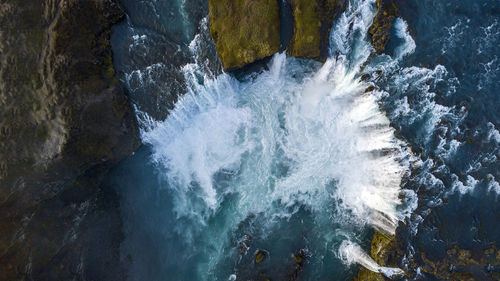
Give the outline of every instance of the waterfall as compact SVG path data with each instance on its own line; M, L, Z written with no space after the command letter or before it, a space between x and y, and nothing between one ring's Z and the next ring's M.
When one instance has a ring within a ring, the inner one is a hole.
M178 219L190 222L176 227L175 231L183 234L193 245L201 239L207 243L205 250L214 258L198 269L200 273L214 271L219 260L223 259L227 236L242 221L257 213L269 218L269 228L276 219L291 218L297 211L299 206L311 211L319 218L328 217L342 228L352 229L343 233L347 240L337 249L345 261L359 263L371 271L399 274L399 270L380 267L351 240L356 238L356 231L370 226L383 233L393 235L398 224L408 212L401 205L401 197L409 192L400 191L401 180L408 171L409 153L404 144L394 136L394 130L378 104L380 93L372 89L367 90L370 84L361 80L363 74L372 74L380 67L392 67L405 55L412 52L415 47L404 22L398 18L398 34L406 43L398 49L396 59L386 58L381 65L365 67L373 49L366 35L375 13L374 0L352 1L347 9L334 23L331 35L331 57L322 65L309 61L287 57L284 53L276 54L269 63L267 70L238 79L226 72L216 77L207 72L199 55L207 36L196 36L190 46L195 62L184 66L183 71L188 87L187 93L181 97L165 121L154 121L141 112L143 142L150 145L153 151L152 159L157 166L169 189L174 191L174 212ZM226 204L234 206L233 213L223 219L223 229L214 230L211 221L220 214ZM203 19L201 31L207 33L207 20Z

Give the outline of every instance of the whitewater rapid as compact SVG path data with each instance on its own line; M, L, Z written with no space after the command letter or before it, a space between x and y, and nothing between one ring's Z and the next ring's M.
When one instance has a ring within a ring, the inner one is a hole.
M193 244L206 232L205 242L210 245L206 249L214 258L198 269L200 273L212 271L224 256L227 235L248 217L258 214L269 219L267 227L272 228L275 220L291 218L302 207L314 213L319 223L325 218L332 220L339 229L325 231L343 237L344 243L334 250L348 263L357 262L374 271L381 272L355 242L359 232L368 225L387 235L394 235L399 222L403 221L413 207L402 203L402 198L414 196L411 191L400 189L401 183L408 171L411 156L403 142L397 139L388 119L380 109L378 104L381 94L361 78L363 74L374 75L379 68L393 69L400 59L416 48L407 31L406 23L399 18L396 23L397 34L404 42L397 48L395 58L386 57L382 63L374 67L366 64L373 50L367 37L367 31L375 14L374 1L353 1L345 12L336 20L332 29L330 58L323 64L288 57L282 53L274 55L266 70L237 79L227 72L215 77L208 71L199 55L202 35L198 35L190 45L195 62L184 66L183 71L188 87L187 93L180 98L166 120L157 122L141 112L143 142L152 146L154 161L174 194L174 212L180 221L186 220L192 223L175 226L175 231L183 234ZM210 223L228 204L232 206L230 217L225 218L221 231L215 231ZM207 23L205 18L201 28L207 32Z

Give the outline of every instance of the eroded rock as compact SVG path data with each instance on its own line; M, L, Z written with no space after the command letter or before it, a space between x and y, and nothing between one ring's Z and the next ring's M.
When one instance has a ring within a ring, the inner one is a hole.
M461 248L456 244L446 251L444 256L438 259L433 259L427 256L425 252L419 253L420 259L413 260L407 265L412 271L407 273L407 277L414 278L418 268L420 272L437 279L442 280L499 280L500 276L500 250L493 245L483 250L479 249L470 250ZM375 233L372 241L371 250L371 256L379 265L387 267L399 267L398 261L403 258L405 251L400 243L400 239L397 235L394 237L388 237L379 233ZM392 279L387 278L380 273L376 273L361 267L353 281L387 281Z
M371 247L370 255L380 266L389 267L400 267L397 263L398 255L398 250L397 241L396 237L392 236L386 236L378 232L376 232L373 237ZM384 281L389 279L385 278L381 273L377 273L369 270L363 267L361 267L357 275L354 279L354 281Z
M124 275L119 266L119 246L121 234L121 223L115 191L101 185L102 178L112 165L130 154L139 144L137 128L134 113L121 85L115 77L109 40L112 25L125 16L116 1L82 0L4 0L0 6L0 280L69 280L81 278L90 279L123 279Z
M272 55L280 50L280 11L277 0L239 0L235 1L215 0L209 0L210 32L215 42L217 51L224 67L227 70L235 69L258 60ZM289 0L293 16L293 35L286 49L289 56L308 58L323 61L328 57L329 36L335 16L345 8L346 0Z
M374 18L373 22L368 31L371 36L372 44L379 55L384 52L385 48L391 37L390 33L392 28L393 23L399 13L398 8L394 0L377 0L377 12Z
M224 69L228 70L237 68L272 55L280 50L280 22L278 1L274 0L236 0L232 1L220 0L209 0L210 32L215 43L217 51L223 65Z
M294 33L287 50L287 54L297 57L310 58L323 61L328 57L329 36L335 16L344 9L345 4L345 0L290 0L294 19Z
M462 281L469 280L500 280L500 250L494 245L484 250L471 250L459 248L458 245L455 245L447 250L445 257L438 260L434 260L427 257L425 253L421 253L423 264L421 267L422 271L432 275L441 280L458 280Z

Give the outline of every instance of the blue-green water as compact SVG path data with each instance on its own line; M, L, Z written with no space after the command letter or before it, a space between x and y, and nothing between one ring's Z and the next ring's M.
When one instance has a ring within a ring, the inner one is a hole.
M147 1L123 0L129 19L115 29L112 40L116 67L136 106L142 129L143 146L113 172L109 179L121 196L125 238L122 247L122 258L130 267L130 280L244 280L263 278L274 280L350 280L358 270L358 263L379 270L360 250L368 251L373 229L390 233L398 231L404 239L405 256L399 265L414 280L434 280L413 265L422 263L421 254L438 259L454 244L467 249L486 249L500 240L499 170L499 96L495 89L499 79L498 46L500 34L498 1L409 1L401 4L402 19L395 21L388 55L374 56L366 32L375 11L375 1L351 1L347 11L335 20L331 38L331 58L325 64L275 55L264 70L248 74L220 74L212 42L208 36L205 1ZM302 272L297 272L293 255L302 251L306 257ZM257 265L254 254L259 250L266 252L266 258ZM492 268L479 270L476 277L480 279ZM376 85L376 91L364 93L368 85ZM363 74L370 74L366 81L359 80Z

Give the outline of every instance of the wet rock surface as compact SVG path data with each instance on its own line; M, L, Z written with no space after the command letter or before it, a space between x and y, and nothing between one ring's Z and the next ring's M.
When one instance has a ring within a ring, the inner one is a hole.
M377 12L374 19L372 24L368 30L370 35L371 35L372 43L377 53L380 54L384 52L385 48L391 37L390 33L392 28L393 23L399 13L397 5L394 0L377 0Z
M278 1L272 0L238 0L234 1L216 0L209 0L210 33L215 42L217 51L226 70L237 68L260 59L270 56L279 51L280 47L280 22Z
M260 263L265 259L266 255L267 255L265 251L259 250L258 250L255 255L255 263Z
M130 104L119 81L115 78L109 41L111 25L125 17L116 1L78 0L53 0L35 1L5 0L0 5L0 238L0 280L57 280L86 279L119 280L125 278L119 260L119 245L122 238L118 199L112 188L102 185L101 180L113 165L131 153L139 144L136 121Z
M388 267L399 267L398 263L397 263L402 253L402 252L398 250L398 244L397 236L386 236L378 232L376 232L373 237L371 247L370 254L373 259L381 266ZM373 272L361 266L357 276L353 279L356 281L378 281L389 280L380 273Z
M444 256L438 257L422 251L417 258L405 265L401 263L406 251L405 247L404 239L396 234L396 236L385 236L379 233L375 233L371 245L371 256L380 266L389 267L400 267L407 266L409 270L408 275L395 280L404 280L405 277L414 280L500 280L500 251L494 244L484 249L467 249L461 248L456 244L445 250ZM361 267L353 281L378 281L391 280L383 275ZM420 272L419 276L415 276L415 272Z
M307 258L307 254L306 250L302 249L301 249L296 253L292 254L292 256L295 262L295 268L288 278L287 281L292 281L299 280L300 273L302 270Z
M129 0L121 0L120 4L127 16L125 20L113 26L111 41L113 53L113 63L117 77L125 86L129 97L138 110L147 114L156 120L164 120L177 101L187 90L184 70L184 66L191 63L200 62L206 72L216 75L223 70L209 31L208 6L208 0L201 0L185 1L179 6L177 0L171 1L159 1L149 2L146 6L143 1ZM192 52L196 49L196 55Z
M288 47L287 54L297 57L311 58L317 60L324 61L328 55L329 36L335 16L339 13L343 11L346 3L342 0L290 0L294 21L294 34Z
M423 262L421 269L424 272L432 275L441 280L500 280L500 250L495 247L494 245L484 250L469 250L459 248L457 244L446 251L446 256L439 260L434 260L427 258L425 253L420 254Z

